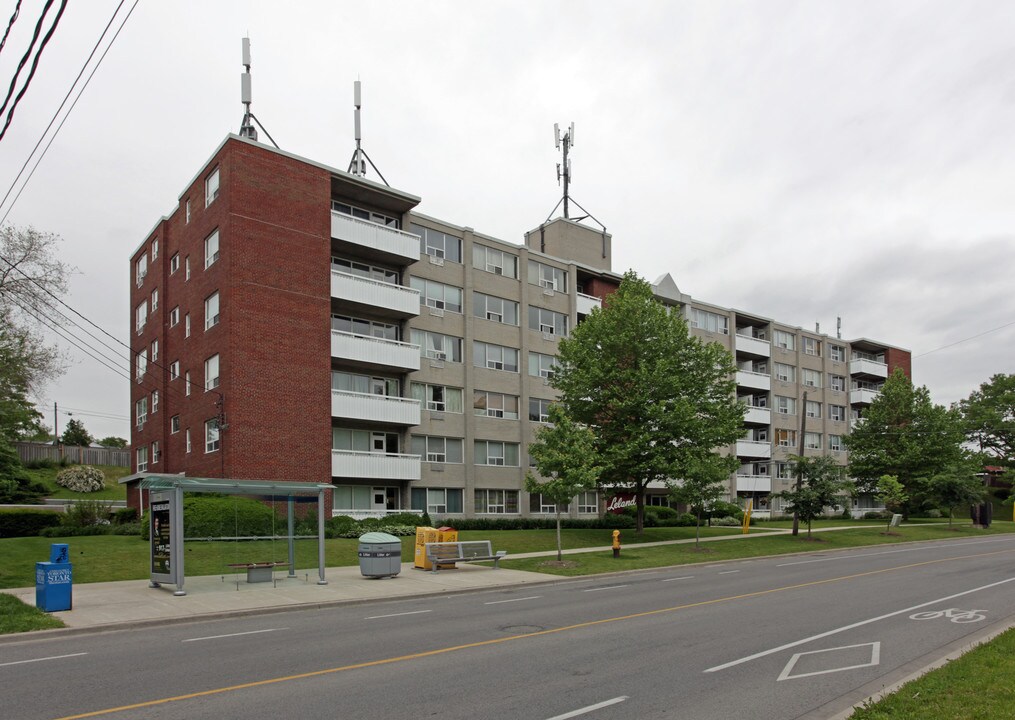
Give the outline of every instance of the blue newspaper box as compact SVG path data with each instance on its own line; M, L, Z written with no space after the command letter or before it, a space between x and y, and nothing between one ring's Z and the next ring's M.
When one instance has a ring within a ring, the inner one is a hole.
M69 557L68 544L52 544L51 549L50 562L36 562L36 606L46 612L67 611L72 609L72 565L68 561Z

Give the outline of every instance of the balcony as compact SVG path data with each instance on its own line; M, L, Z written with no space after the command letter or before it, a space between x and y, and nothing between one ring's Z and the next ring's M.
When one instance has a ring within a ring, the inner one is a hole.
M886 379L888 376L887 364L870 359L858 358L850 361L849 366L849 371L851 375L858 375L874 377L882 379Z
M771 442L766 442L746 440L738 440L736 443L736 455L739 457L762 458L771 458L772 450Z
M331 278L331 297L356 306L367 308L381 315L399 317L413 317L419 315L419 291L411 288L367 278L332 269Z
M735 348L736 352L754 356L767 358L771 356L771 346L769 342L765 340L761 340L750 336L742 335L738 332L735 337Z
M850 391L849 397L851 404L871 404L878 395L880 391L869 389L855 389Z
M417 481L421 479L420 455L392 454L336 450L332 450L332 476L374 480Z
M736 383L738 387L769 391L771 388L771 377L767 374L752 372L753 371L738 370L736 373Z
M331 356L363 367L376 368L397 368L404 371L415 371L420 369L420 351L419 346L408 343L333 330L331 341Z
M591 313L594 308L602 308L602 300L597 297L578 292L576 299L576 310L578 315L587 315Z
M771 492L772 488L772 481L770 476L756 475L742 475L738 474L736 477L736 488L737 492Z
M332 417L381 423L409 426L420 424L421 418L420 401L414 399L338 390L332 390Z
M768 408L749 406L747 409L744 419L744 423L761 424L767 425L771 424L771 410Z
M331 232L332 238L358 246L366 251L366 255L402 265L418 262L420 255L420 248L418 236L390 227L370 222L332 211L331 216Z

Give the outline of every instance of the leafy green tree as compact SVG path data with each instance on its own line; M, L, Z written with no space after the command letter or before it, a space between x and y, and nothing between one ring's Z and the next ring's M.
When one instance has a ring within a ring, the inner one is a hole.
M953 525L954 509L983 502L988 494L978 473L979 467L975 460L967 459L943 469L926 481L925 490L927 496L940 506L947 507L949 511L949 526Z
M541 494L555 503L557 554L557 560L562 561L561 524L561 510L580 492L595 488L601 470L596 460L595 437L589 429L576 423L567 416L562 406L556 403L550 405L549 414L550 424L539 429L534 442L528 448L542 479L526 473L525 485L527 492Z
M1009 468L1015 467L1015 374L997 374L958 404L963 417L964 427L968 440L980 450L990 462Z
M788 509L797 515L799 519L807 524L808 538L811 538L812 520L824 514L824 508L836 505L843 494L848 492L853 484L843 478L844 468L836 463L834 459L828 456L808 457L791 456L791 476L801 478L801 488L775 493L772 497L780 497L787 501Z
M706 450L685 463L684 473L679 484L671 489L671 494L676 500L687 504L696 517L696 550L700 548L700 531L703 513L708 510L727 495L729 476L736 469L738 462L735 456L721 456Z
M15 450L4 436L0 436L0 503L35 503L46 494L45 486L32 480L25 470Z
M884 475L878 479L876 497L884 503L885 507L890 513L894 513L902 509L905 505L909 498L908 494L905 492L905 488L896 477L889 475ZM891 523L891 516L888 521L888 525L886 529L886 533L890 533Z
M115 436L109 436L97 441L100 446L111 448L125 448L129 442L126 439Z
M901 369L896 369L860 420L845 439L849 454L849 471L857 481L859 492L873 491L883 475L893 475L910 495L917 491L921 482L962 459L964 435L961 416L957 409L932 404L927 387L915 387Z
M81 446L88 447L93 441L93 439L84 426L83 422L72 418L68 423L64 433L61 437L61 441L64 445Z
M15 323L10 312L0 302L0 435L10 440L29 439L43 433L42 416L35 407L29 396L52 374L56 358L56 352L44 346L40 338L28 329Z
M745 407L735 400L734 363L729 352L717 344L707 344L689 334L687 324L678 311L668 309L654 298L650 284L629 270L617 291L610 295L603 308L597 308L559 344L558 367L550 381L570 417L591 429L595 436L596 455L603 468L599 484L635 493L637 508L636 532L643 532L645 489L652 480L672 484L676 478L688 477L701 453L731 444L740 436Z

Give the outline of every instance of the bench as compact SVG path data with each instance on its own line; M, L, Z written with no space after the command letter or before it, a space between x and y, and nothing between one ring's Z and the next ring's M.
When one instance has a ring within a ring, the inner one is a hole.
M508 553L504 551L492 552L491 541L470 541L425 543L425 552L432 565L431 571L436 573L440 566L452 565L457 562L493 561L495 570L499 568L499 561Z
M256 562L228 564L228 567L235 568L246 568L247 572L247 583L271 582L274 567L288 564L284 562L266 561L264 562Z

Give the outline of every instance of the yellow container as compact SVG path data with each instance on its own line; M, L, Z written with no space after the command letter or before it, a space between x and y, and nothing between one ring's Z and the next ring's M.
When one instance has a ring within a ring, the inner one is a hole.
M446 526L437 529L438 539L436 542L458 542L458 532L456 529ZM452 569L456 568L456 563L438 564L438 569Z
M414 567L419 569L432 570L432 564L426 556L425 544L431 542L438 542L439 532L436 528L430 527L416 527L416 538L414 558Z

